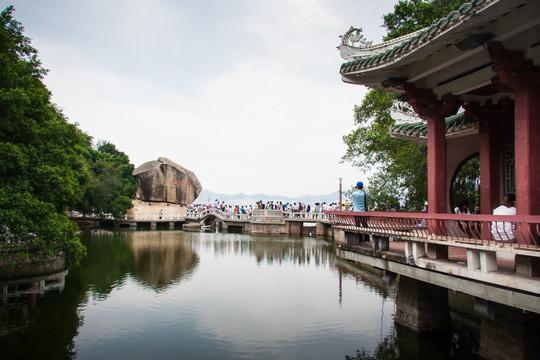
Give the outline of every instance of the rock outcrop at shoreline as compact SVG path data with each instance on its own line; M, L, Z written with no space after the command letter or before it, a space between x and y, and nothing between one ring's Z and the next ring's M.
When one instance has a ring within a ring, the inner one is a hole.
M137 183L137 191L134 199L138 200L152 202L161 202L177 204L184 206L191 204L198 196L203 189L196 175L191 171L164 157L160 157L156 160L147 162L135 169L133 173Z

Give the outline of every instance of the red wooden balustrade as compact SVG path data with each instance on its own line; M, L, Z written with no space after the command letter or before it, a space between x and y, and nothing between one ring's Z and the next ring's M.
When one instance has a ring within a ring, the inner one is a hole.
M339 229L351 231L418 241L424 241L435 240L439 241L449 240L479 245L510 244L515 247L539 251L540 233L540 215L518 215L514 216L496 215L465 215L429 213L386 212L325 211L332 226Z

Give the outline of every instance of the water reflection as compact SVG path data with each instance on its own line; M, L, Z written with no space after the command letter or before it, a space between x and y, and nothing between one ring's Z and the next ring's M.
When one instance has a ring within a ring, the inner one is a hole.
M336 259L332 243L312 239L203 233L187 233L180 231L134 231L119 232L95 231L82 234L89 255L80 268L70 269L69 274L29 285L4 285L0 307L0 346L2 358L85 359L147 358L160 359L183 357L192 359L211 358L233 359L272 358L353 359L476 358L482 336L488 345L488 334L504 334L506 321L501 319L502 314L514 314L512 308L495 311L496 320L481 319L473 312L474 298L464 297L452 302L453 332L431 336L418 335L392 325L395 306L395 287L389 287L382 282L381 276ZM539 317L511 315L516 319L530 318L535 321L518 320L529 328Z
M29 278L8 280L0 281L0 293L3 301L5 301L9 298L16 298L26 295L35 300L31 302L35 304L36 295L42 295L49 291L58 289L59 290L63 290L65 285L65 277L69 271L65 270L60 272L48 275L33 277Z
M191 275L200 260L192 247L192 243L186 243L180 233L176 232L148 232L144 233L128 232L126 236L130 248L133 253L134 261L132 273L135 278L145 285L149 286L156 291L163 291L169 286L177 283Z
M254 256L258 264L275 264L279 265L283 263L299 265L305 264L319 266L334 266L336 262L336 258L333 251L333 244L311 238L291 238L263 236L251 236L231 234L215 234L201 233L199 239L205 249L211 249L216 256L225 256L233 254L240 255L250 255Z
M2 289L2 296L0 300L0 347L3 359L30 359L34 358L51 359L70 359L75 355L73 338L77 335L77 328L81 325L81 318L76 310L76 303L72 302L64 303L61 298L72 295L66 288L64 280L68 271L64 271L56 274L31 278L0 282Z
M436 360L443 359L453 359L457 360L466 359L480 359L478 341L478 334L471 334L467 330L463 331L456 329L452 331L421 335L413 332L405 327L396 326L389 335L379 341L373 352L363 349L357 350L355 356L346 355L345 360L379 360L432 359ZM507 358L503 356L499 358Z
M133 268L134 258L133 253L127 244L126 237L126 233L117 232L113 232L105 230L92 230L94 231L83 232L81 237L87 248L87 256L79 268L71 270L69 278L71 280L83 289L88 289L92 298L105 299L112 290L122 285Z
M396 288L385 284L382 279L383 271L371 268L369 271L361 268L356 265L352 265L344 261L335 263L338 270L340 280L339 284L340 288L340 301L341 303L342 291L342 277L354 279L356 284L361 284L368 287L385 299L389 297L395 299L396 293L395 295Z

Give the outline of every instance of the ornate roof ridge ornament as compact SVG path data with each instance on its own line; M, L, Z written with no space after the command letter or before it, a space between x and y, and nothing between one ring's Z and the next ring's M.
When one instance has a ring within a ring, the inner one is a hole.
M411 105L407 103L398 100L394 100L390 109L390 114L391 118L395 121L395 125L417 123L423 121L415 112Z
M345 60L347 60L358 51L362 52L365 48L366 49L370 47L372 43L365 38L362 32L362 28L354 28L352 25L349 30L345 34L340 36L341 40L341 44L337 48L339 49L341 57Z
M416 35L423 29L402 36L398 38L393 39L374 45L372 41L367 41L362 33L362 28L356 28L352 26L345 34L340 36L341 40L341 44L337 47L340 51L340 55L344 60L365 58L381 52L393 47L398 46Z

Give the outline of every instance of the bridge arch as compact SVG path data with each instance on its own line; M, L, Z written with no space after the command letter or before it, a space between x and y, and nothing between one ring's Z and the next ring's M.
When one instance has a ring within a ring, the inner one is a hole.
M200 222L202 227L206 227L210 226L211 231L213 232L217 231L221 232L223 227L223 221L220 217L213 213L209 213L200 220Z

